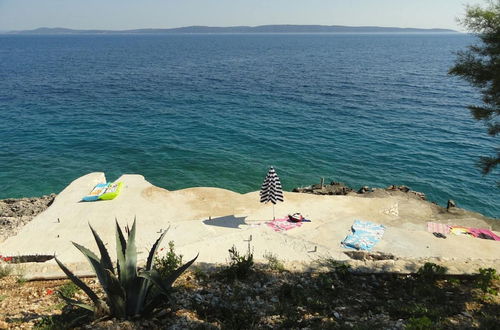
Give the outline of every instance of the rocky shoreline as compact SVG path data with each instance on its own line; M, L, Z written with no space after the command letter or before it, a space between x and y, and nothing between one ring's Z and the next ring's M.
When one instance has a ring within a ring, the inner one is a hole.
M39 197L23 198L16 199L12 198L0 200L0 242L4 241L8 237L16 235L23 226L29 222L40 213L47 209L53 202L57 194L51 194Z
M409 187L402 185L403 186L391 185L386 188L377 188L366 186L362 187L357 191L341 182L332 181L330 184L316 184L304 187L299 187L292 189L293 192L314 194L317 195L351 195L361 197L383 197L387 195L392 195L400 193L404 193L411 197L422 200L427 200L424 193L411 190Z

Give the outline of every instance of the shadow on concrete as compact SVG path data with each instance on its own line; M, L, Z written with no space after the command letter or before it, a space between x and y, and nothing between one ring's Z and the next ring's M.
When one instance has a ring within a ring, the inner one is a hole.
M231 216L227 216L210 219L204 220L203 221L204 224L207 225L222 227L240 229L239 225L245 225L245 217L236 217L232 215Z

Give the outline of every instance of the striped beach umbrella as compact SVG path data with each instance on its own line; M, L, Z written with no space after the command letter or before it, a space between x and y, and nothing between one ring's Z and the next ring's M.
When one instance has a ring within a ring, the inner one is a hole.
M265 178L261 188L260 195L260 203L266 203L271 202L273 205L273 219L275 219L274 212L274 205L278 202L283 202L283 195L282 186L280 180L273 167L271 166Z

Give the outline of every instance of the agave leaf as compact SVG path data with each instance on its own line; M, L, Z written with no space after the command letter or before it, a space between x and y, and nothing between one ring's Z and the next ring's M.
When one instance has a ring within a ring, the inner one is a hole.
M93 252L83 246L78 244L79 243L72 242L75 247L83 253L88 260L97 276L99 281L106 292L107 293L109 285L108 280L106 273L105 268L103 267L101 262Z
M170 288L178 277L193 264L200 254L198 253L193 259L189 261L185 264L181 266L169 275L163 282L166 287Z
M113 315L120 318L124 318L126 315L126 297L125 292L123 288L120 284L119 280L112 271L106 268L106 274L108 278L109 287L108 290L108 298L111 311Z
M116 218L115 217L116 227L116 242L117 264L117 273L119 278L121 279L122 267L124 267L125 263L125 252L127 244L126 242L123 234Z
M66 296L60 291L58 290L57 292L60 298L64 300L67 304L72 305L83 308L92 312L94 312L94 308L91 306L80 301L72 299Z
M63 271L73 283L83 290L96 306L100 304L98 296L82 281L77 277L63 264L55 257L56 262Z
M161 294L166 295L170 294L169 293L169 288L165 286L164 285L160 273L154 269L148 271L144 270L140 272L139 272L138 276L146 279L151 282L154 286L160 290Z
M198 253L197 256L171 273L170 275L163 279L158 271L154 270L144 271L140 272L139 276L145 278L149 280L160 290L163 295L168 295L172 286L175 281L186 269L190 267L193 262L198 258Z
M108 252L103 242L100 237L90 224L89 225L89 226L95 239L101 255L101 263L104 268L111 270L114 274L114 270L112 262Z
M129 314L133 313L136 309L136 305L138 301L139 286L140 284L138 280L137 273L137 251L135 242L136 224L135 218L132 227L128 235L127 245L125 253L125 268L123 266L120 280L126 292L127 300L127 313Z
M157 294L153 297L152 297L142 310L142 314L146 316L150 315L156 307L158 307L161 302L165 299L165 296L161 294Z
M139 314L143 308L144 304L152 286L151 281L145 278L139 278L140 286L139 292L137 298L137 303L135 307L135 314ZM145 269L148 271L152 269L154 265L154 257L156 253L159 246L170 227L160 235L160 237L156 241L153 246L148 256Z
M168 227L160 236L154 244L148 256L146 265L145 269L147 270L151 270L153 268L154 262L154 257L157 251L157 250L163 239L170 227Z
M128 237L127 244L125 252L125 268L127 271L126 278L132 280L136 277L137 265L137 251L135 243L136 223L135 218Z
M146 278L140 277L137 280L138 284L140 288L137 295L136 302L134 305L133 309L134 311L134 315L139 314L141 314L152 285L151 281L147 280Z

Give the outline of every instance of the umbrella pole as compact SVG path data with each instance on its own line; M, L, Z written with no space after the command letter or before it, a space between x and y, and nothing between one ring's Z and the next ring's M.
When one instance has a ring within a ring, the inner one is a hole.
M273 202L273 220L275 220L275 205Z

